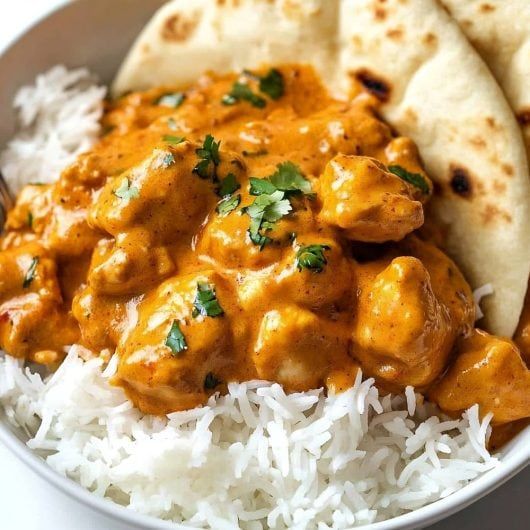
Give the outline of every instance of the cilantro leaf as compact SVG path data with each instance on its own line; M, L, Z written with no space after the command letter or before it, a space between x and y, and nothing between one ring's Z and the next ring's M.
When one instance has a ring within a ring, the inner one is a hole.
M210 372L205 376L204 385L204 389L207 390L212 390L222 383L222 381L217 378L212 372Z
M261 249L273 240L263 233L274 229L274 224L291 211L292 207L289 200L285 198L285 194L281 191L277 190L271 194L262 194L256 197L253 203L243 210L251 219L250 225L248 231L251 241Z
M192 316L196 317L200 315L205 316L215 317L223 315L224 311L216 298L215 290L208 283L202 282L198 282L197 287L197 293L194 302L194 308Z
M238 207L241 201L241 194L235 195L228 195L223 198L218 204L216 208L217 213L222 217L224 217L230 214L234 210Z
M270 181L266 179L261 179L252 177L249 179L250 185L250 189L249 191L251 195L258 196L264 194L271 194L278 190Z
M284 80L282 74L278 70L273 68L264 76L260 78L259 84L259 88L261 92L267 94L271 99L276 100L283 96L284 92Z
M27 218L27 223L29 228L32 229L33 229L33 223L34 219L33 215L31 211L28 211Z
M415 173L411 173L401 166L397 165L388 166L388 171L396 175L405 181L420 189L423 194L429 194L430 190L429 184L426 180L421 174Z
M171 108L178 108L182 104L186 97L184 93L180 92L176 92L172 93L167 93L162 95L155 100L154 104L160 106Z
M172 352L173 356L177 356L183 351L187 349L188 347L185 337L181 331L179 322L176 320L174 320L171 327L164 344L169 347Z
M163 141L164 141L172 145L177 145L185 141L186 139L185 137L172 135L163 135L162 137Z
M139 192L138 188L134 186L130 186L130 182L128 178L123 178L121 185L113 192L117 197L127 202L128 202L132 199L135 199L139 197Z
M311 184L303 175L300 168L295 164L289 161L277 165L277 171L269 177L270 181L277 189L288 192L311 194L312 190Z
M23 287L24 289L28 288L34 279L36 274L36 269L40 259L37 255L36 257L33 257L30 265L25 275L23 282Z
M257 196L253 203L246 208L246 213L252 218L262 217L266 221L273 223L276 222L289 213L293 209L288 199L284 199L284 194L280 191L276 191L271 194L264 194Z
M304 246L299 249L296 254L296 265L299 271L305 268L317 273L322 271L327 262L326 258L323 251L331 249L329 245L314 244L312 245Z
M204 139L202 148L199 148L195 151L200 160L193 169L193 172L199 175L199 177L206 179L211 177L215 182L217 179L217 167L220 163L219 147L221 142L216 142L212 135L208 134Z
M279 190L291 194L302 193L306 195L312 195L312 189L311 184L303 175L299 167L290 161L286 161L277 165L277 171L265 179L250 178L250 195L272 194L275 191Z
M257 108L264 108L266 105L266 100L253 92L249 85L236 81L233 85L231 91L227 94L224 95L221 101L224 105L233 105L242 100L249 102L253 106Z
M233 173L229 173L221 182L217 190L217 194L221 197L225 197L234 193L238 189L240 188L240 184L237 182L237 178Z

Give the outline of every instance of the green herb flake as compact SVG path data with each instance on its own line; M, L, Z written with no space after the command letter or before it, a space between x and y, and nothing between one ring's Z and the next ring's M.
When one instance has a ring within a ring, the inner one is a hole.
M27 218L27 223L29 228L32 229L33 227L34 218L32 212L30 211L28 211Z
M128 178L123 178L121 185L113 192L117 197L123 200L128 202L133 199L139 198L139 191L137 187L131 186Z
M285 198L285 193L278 190L270 194L262 194L256 197L253 203L244 209L244 213L248 214L251 220L248 232L250 238L253 243L263 249L264 246L272 241L264 232L268 232L274 228L275 223L283 217L291 212L292 208L289 200Z
M220 305L216 297L215 290L208 283L202 282L198 282L197 287L197 293L194 302L194 308L192 316L196 317L200 315L204 316L215 317L223 315L224 311Z
M426 195L430 193L430 188L428 183L424 177L420 174L410 172L401 166L397 165L388 166L388 171L396 175L405 181L420 189L422 193Z
M231 195L240 188L240 184L238 182L236 177L233 173L229 173L221 182L217 190L217 194L221 197L225 197Z
M299 271L300 271L304 268L316 273L322 272L323 268L327 263L327 261L323 251L331 249L329 245L314 244L312 245L304 246L299 249L296 254L296 265Z
M164 344L169 347L173 355L174 356L178 356L180 353L188 348L186 340L180 328L179 322L176 320L174 320L171 327Z
M167 123L168 127L172 130L177 130L178 126L177 127L177 123L173 117L169 117L171 118L168 118Z
M267 94L271 99L276 100L283 96L284 92L284 80L282 74L276 69L271 69L266 75L260 78L259 83L259 88L261 92Z
M303 175L299 167L290 161L287 161L277 165L277 171L264 179L250 178L250 194L254 195L271 194L277 190L292 194L302 193L308 196L312 196L312 189L311 184Z
M208 134L205 138L202 148L196 149L196 153L200 160L198 164L193 168L193 172L199 175L199 177L206 179L211 177L213 181L217 181L217 167L220 163L219 147L221 142L216 142L212 135Z
M162 138L163 141L172 145L177 145L185 141L186 139L185 137L172 135L163 135Z
M186 97L184 93L180 92L176 92L174 93L168 93L164 94L155 100L155 105L171 108L178 108L184 101Z
M227 94L224 95L221 101L224 105L230 106L242 101L246 101L256 108L264 108L266 105L266 100L253 92L249 85L236 81L233 85L231 91Z
M164 156L162 160L162 167L165 169L176 163L174 156L172 153L169 152L164 154Z
M204 385L204 389L207 390L212 390L214 389L222 383L222 381L215 376L212 372L210 372L205 376Z
M228 215L238 207L241 201L241 194L235 195L228 195L223 198L218 204L216 208L217 213L222 217L226 217Z
M29 287L33 281L35 277L36 273L36 269L38 265L40 257L36 256L37 257L33 257L30 265L25 275L23 282L23 288L25 289Z

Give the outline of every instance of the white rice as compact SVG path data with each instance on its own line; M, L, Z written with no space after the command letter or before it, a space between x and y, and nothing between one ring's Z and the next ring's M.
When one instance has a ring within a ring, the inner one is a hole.
M105 366L101 358L83 362L79 345L73 347L57 372L43 379L11 357L0 358L0 401L10 422L28 431L28 446L46 459L50 466L93 492L139 512L181 523L183 528L246 529L344 529L394 517L449 495L499 463L486 449L491 414L480 420L477 406L472 407L459 420L450 420L408 386L403 397L380 396L371 379L362 382L360 373L353 388L343 394L326 397L322 390L286 395L279 385L256 381L229 385L229 395L212 397L207 406L161 418L141 414L109 380L117 368L116 356ZM104 89L95 86L86 70L67 71L58 66L37 79L35 86L23 88L15 99L22 129L0 157L0 167L14 188L31 181L52 182L79 152L89 149L98 136Z
M0 168L12 191L16 193L26 184L33 182L40 183L47 183L55 181L63 169L75 160L78 155L91 147L100 135L101 129L99 121L103 113L103 101L107 88L97 86L92 75L84 68L69 71L63 66L57 66L38 76L34 85L21 88L15 96L14 105L17 112L18 132L0 156Z
M69 476L97 495L108 497L139 512L175 521L191 528L241 529L344 529L393 517L451 494L499 462L485 449L491 415L479 421L477 405L468 410L459 420L436 416L436 409L407 387L406 397L380 397L372 379L363 382L359 374L353 388L344 393L326 397L322 390L287 395L279 385L258 381L229 385L229 395L212 397L206 406L160 418L141 414L109 380L116 370L117 360L115 356L105 370L101 358L84 362L79 355L80 347L73 347L59 370L45 381L10 357L0 360L0 397L10 422L26 428L31 437L27 445L45 457L48 464L60 473Z

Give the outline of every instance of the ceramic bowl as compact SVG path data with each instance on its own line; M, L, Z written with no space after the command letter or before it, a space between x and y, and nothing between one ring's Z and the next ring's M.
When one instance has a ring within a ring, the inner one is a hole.
M36 23L0 55L0 150L14 133L15 119L11 104L15 93L19 87L32 82L37 74L57 64L63 64L70 68L84 66L98 75L103 82L109 83L136 36L163 0L78 0L56 10ZM444 499L394 519L363 527L367 530L401 530L424 527L457 512L490 492L513 476L530 462L530 426L507 445L502 452L500 466L479 478L461 490ZM42 477L52 486L61 490L84 505L127 524L132 528L151 528L170 529L175 527L171 523L141 515L93 495L74 482L56 473L40 458L31 452L25 445L27 438L23 431L15 429L0 414L0 439L18 458Z

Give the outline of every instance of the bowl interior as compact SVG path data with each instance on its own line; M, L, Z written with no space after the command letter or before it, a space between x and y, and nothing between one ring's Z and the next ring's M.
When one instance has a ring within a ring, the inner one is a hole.
M63 64L69 68L85 66L98 75L102 82L109 83L135 38L156 9L165 2L160 0L79 0L59 9L36 24L8 49L0 58L0 144L0 150L13 134L15 127L15 115L12 109L12 100L18 88L33 81L36 75L57 64ZM371 530L382 530L416 528L432 523L465 507L507 480L525 466L530 461L530 426L506 446L502 452L503 459L500 467L484 475L462 490L447 498L408 514L370 526ZM114 518L124 521L136 528L175 528L172 524L137 514L92 495L75 483L57 474L40 459L29 451L24 443L28 438L23 431L8 424L4 415L0 412L0 438L15 454L35 471L57 487L79 501Z

